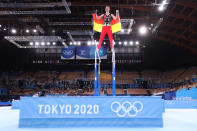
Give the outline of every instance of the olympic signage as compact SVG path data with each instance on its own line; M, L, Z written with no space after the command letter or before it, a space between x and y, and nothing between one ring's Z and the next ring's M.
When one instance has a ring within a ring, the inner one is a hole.
M192 99L197 99L197 88L195 87L190 88L189 90L185 88L177 91L176 93L176 97L180 98L187 97L187 98L190 97Z
M61 59L74 59L75 55L75 50L74 46L70 46L67 48L62 48L62 49L61 53L62 51L61 55Z
M139 118L148 120L149 119L154 119L161 120L164 109L164 103L162 99L143 98L131 97L95 97L90 97L36 97L22 97L20 101L20 125L24 125L28 121L35 118L40 120L43 119L47 120L50 119L61 119L65 121L68 120L74 121L75 120L79 122L87 120L87 123L94 119L97 123L101 119L106 122L108 120L114 119L119 120L124 120ZM160 125L162 125L162 121L160 121ZM32 121L28 123L33 124Z
M25 108L29 110L23 110L21 118L22 117L28 117L47 118L51 117L66 118L101 118L99 117L106 118L117 118L122 117L126 118L135 117L159 117L160 113L163 112L163 109L154 108L156 104L157 105L161 105L161 101L157 99L150 103L150 101L141 98L137 99L137 100L125 97L121 97L121 99L114 97L71 97L61 98L59 97L54 99L54 97L47 97L35 98L25 97L27 98L22 98L21 102L23 106L19 108ZM146 113L150 110L152 110L152 113Z
M197 101L193 100L165 100L165 108L174 109L197 109Z
M87 46L89 47L85 46L78 46L76 50L77 50L76 53L76 59L94 59L95 57L95 51L96 47L94 46ZM101 59L107 59L107 48L105 48L101 46L100 50L99 51L99 55Z
M118 117L125 117L127 115L130 117L136 117L139 111L140 113L143 109L143 105L141 101L136 101L132 103L128 101L126 101L121 104L120 102L114 101L111 105L111 111L115 112ZM136 105L139 104L139 110ZM121 115L121 111L123 112ZM132 113L133 112L135 113Z

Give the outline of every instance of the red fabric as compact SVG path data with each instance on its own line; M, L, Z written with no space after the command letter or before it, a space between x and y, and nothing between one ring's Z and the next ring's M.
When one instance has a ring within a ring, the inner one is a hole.
M98 48L99 51L101 46L101 45L106 34L107 32L110 43L111 47L111 52L113 48L113 38L111 26L104 26L103 25L102 30L100 37L99 43L97 48Z

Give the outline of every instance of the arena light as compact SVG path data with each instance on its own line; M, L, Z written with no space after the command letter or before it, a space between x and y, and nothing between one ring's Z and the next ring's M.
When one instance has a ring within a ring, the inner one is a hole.
M81 44L80 40L78 43L77 41L77 45L81 45Z
M78 43L74 42L74 46L75 45Z
M96 40L95 42L93 41L92 40L91 45L95 45L96 44Z
M41 45L44 46L45 44L45 42L41 42Z
M134 44L139 45L139 41L135 41L137 42Z
M119 45L122 45L122 42L119 42Z
M65 45L65 42L62 42L63 45Z
M88 41L87 44L89 47L91 45L91 41Z
M11 33L14 34L18 33L17 32L16 29L11 29Z
M2 30L6 31L8 29L5 28Z
M55 30L52 30L52 33L55 33Z
M139 32L141 35L145 35L147 32L147 27L146 26L142 26L139 28Z
M0 26L1 27L2 27L1 23Z
M56 45L56 42L51 43L54 45Z
M104 46L106 43L107 42L104 42Z
M133 41L130 41L129 44L132 45L133 45Z
M165 10L165 6L167 3L168 5L167 0L163 0L159 7L158 8L159 11L161 12Z
M163 0L162 3L163 5L167 4L167 0Z
M126 46L127 45L127 41L124 41L124 45Z
M50 44L50 42L47 42L48 47Z
M30 32L29 29L25 29L27 30L24 32L29 33Z
M35 45L38 46L39 46L39 42L35 42Z
M163 11L164 9L164 5L160 5L158 8L159 11Z
M70 42L70 46L71 45L74 43Z
M33 46L33 42L30 42L29 45L32 46Z
M124 31L124 29L121 29L122 34Z
M33 29L33 32L36 33L38 31L35 29Z

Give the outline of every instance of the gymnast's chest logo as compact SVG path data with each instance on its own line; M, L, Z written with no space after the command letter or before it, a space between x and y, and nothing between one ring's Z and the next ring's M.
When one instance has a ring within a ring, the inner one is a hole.
M123 102L119 102L115 101L116 102L112 102L111 107L111 111L115 113L117 113L115 114L119 117L125 117L127 116L132 117L136 117L140 111L141 112L143 109L143 103L139 101L136 101L132 103L128 101Z

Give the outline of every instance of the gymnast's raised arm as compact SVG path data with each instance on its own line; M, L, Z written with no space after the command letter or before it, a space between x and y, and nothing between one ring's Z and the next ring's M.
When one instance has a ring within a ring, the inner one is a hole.
M103 14L99 16L97 14L97 9L96 12L96 19L100 19L105 15Z
M116 12L116 16L115 16L112 14L111 13L112 18L116 20L117 19L119 15L119 11L117 9Z

